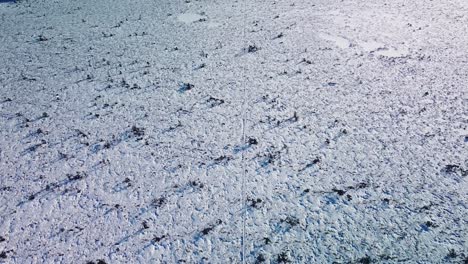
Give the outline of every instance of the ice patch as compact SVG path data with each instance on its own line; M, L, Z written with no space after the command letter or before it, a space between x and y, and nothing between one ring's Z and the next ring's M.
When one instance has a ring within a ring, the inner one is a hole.
M190 13L186 13L184 14L180 14L177 18L179 21L184 23L188 24L199 21L205 19L206 19L206 17L201 15Z
M397 49L399 48L390 47L392 48L386 48L380 49L374 53L377 55L382 56L390 58L399 58L408 56L409 52L407 48L403 48Z
M384 49L385 48L385 44L379 42L373 41L366 42L364 41L359 41L358 43L361 48L362 46L362 49L368 52L372 52L380 49Z
M388 47L384 44L376 41L358 41L358 44L364 51L375 54L378 56L382 56L390 58L398 58L405 57L409 54L409 50L406 48L402 48Z
M222 25L221 23L214 22L210 22L205 25L209 28L214 28L218 27Z
M350 47L350 41L345 38L338 36L331 35L322 33L318 35L321 38L328 41L334 42L334 44L340 48L344 49Z

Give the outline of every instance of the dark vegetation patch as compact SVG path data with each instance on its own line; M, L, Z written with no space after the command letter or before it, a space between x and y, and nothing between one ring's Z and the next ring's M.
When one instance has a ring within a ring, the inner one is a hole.
M301 172L310 168L311 168L320 163L321 159L320 161L320 158L316 157L318 158L316 158L309 163L305 165L306 166L298 171Z
M37 40L40 42L44 42L49 40L49 38L48 38L41 34L41 35L38 36Z
M342 190L334 188L331 190L341 196L345 194L347 192L344 190Z
M131 87L129 83L123 78L122 79L120 83L121 86L127 89L129 89Z
M270 125L270 127L274 128L279 127L286 126L299 121L299 114L298 116L297 112L294 112L292 116L288 118L280 120L275 117L274 117L267 115L266 120L260 120L260 123L264 123Z
M78 129L75 129L76 135L77 137L86 138L89 136L87 134L82 131Z
M257 209L260 208L263 203L263 200L259 198L253 199L255 198L248 198L247 200L249 204L249 206Z
M163 197L162 197L154 199L151 203L151 207L152 206L155 208L159 208L164 205L167 201L167 199Z
M0 259L4 259L8 258L8 253L10 253L14 251L12 250L7 250L9 251L4 251L0 252Z
M104 260L100 259L95 262L96 261L88 261L87 264L107 264Z
M34 193L27 196L24 200L19 202L16 206L20 206L27 202L35 200L38 196L43 196L47 195L51 193L57 192L60 188L65 187L77 181L82 180L88 176L85 172L77 172L74 174L66 174L66 179L65 179L55 182L47 184L44 188ZM77 191L80 192L80 190Z
M282 33L280 33L273 38L274 39L278 39L283 37L285 35Z
M266 259L264 255L260 253L259 256L258 254L255 260L255 263L262 263L266 262Z
M468 256L463 252L456 252L455 249L450 249L444 259L446 262L447 263L461 263L468 264Z
M264 156L264 160L261 165L263 166L261 167L265 167L269 165L274 163L276 159L277 160L280 156L280 154L281 153L277 152L270 153L272 152L268 153Z
M260 49L255 45L249 45L247 49L246 48L247 53L253 53L258 51Z
M289 256L287 252L283 252L276 256L278 257L276 258L278 263L290 263L293 261L289 259Z
M347 193L346 192L350 190L354 190L363 189L368 187L370 186L366 183L358 183L358 184L354 186L350 186L346 187L343 189L336 188L332 188L332 192L333 192L339 195L340 196L342 196ZM351 199L350 195L349 198L347 195L347 199L350 200L352 200Z
M300 223L299 219L298 219L295 217L291 216L287 216L285 219L281 219L280 221L281 223L285 223L292 227L299 225Z
M187 91L192 90L194 87L194 85L189 83L185 83L181 84L178 91L182 93L183 93Z
M131 87L130 89L133 90L138 90L143 88L136 83L134 83Z
M114 36L116 36L112 33L101 32L102 36L105 38L109 38Z
M132 132L134 136L139 137L143 137L145 134L145 130L146 129L142 128L136 126L132 126L131 131Z
M453 259L458 257L458 255L454 249L450 249L447 255L446 254L446 259Z
M83 172L78 172L74 174L66 174L68 180L71 181L77 181L85 178L86 176L87 178L87 174Z
M183 126L181 122L179 121L181 120L178 120L177 125L170 126L169 128L164 131L166 132L170 132L176 130L176 129L181 127Z
M24 155L28 153L37 151L37 149L47 144L47 141L43 139L40 142L33 145L29 147L22 152L22 155Z
M21 74L21 79L27 81L34 82L32 81L37 81L37 79L33 77L29 77L25 75L22 73Z
M417 208L418 212L422 212L430 210L433 206L438 205L436 204L435 204L431 202L430 201L429 205L425 205L419 208ZM389 201L389 199L386 198L384 199L383 200L388 203Z
M213 224L212 224L205 228L200 231L200 235L203 236L207 235L215 229L215 228L223 223L221 219L219 219Z
M194 180L189 182L189 186L191 186L193 188L203 188L204 186L204 184L199 180Z
M372 263L372 259L368 256L367 256L365 257L364 257L358 260L358 263L364 264L368 264Z
M208 227L204 228L201 232L202 235L206 235L210 233L214 228L215 227Z
M131 179L127 177L122 182L118 183L113 187L113 191L116 192L120 192L126 190L130 187L132 186L132 181Z
M460 165L452 164L448 164L450 165L446 165L441 171L447 174L454 174L462 177L466 177L468 174L468 170L463 169Z
M218 99L210 96L207 100L207 102L210 108L212 108L220 105L225 103L226 102L222 99Z
M224 164L224 165L231 160L232 160L232 157L231 156L227 156L223 155L213 160L215 164Z
M157 243L161 242L165 237L166 239L166 235L161 235L163 236L155 236L152 240L153 243Z
M249 138L248 140L248 144L252 146L253 145L257 145L258 143L257 139L253 138Z
M193 70L198 70L202 69L206 67L206 64L204 63L202 63L198 65L194 67L193 66Z
M310 64L308 65L312 64L312 61L311 61L307 59L303 58L300 62L301 63Z
M258 154L257 157L259 157L261 161L260 164L261 167L266 167L274 164L279 163L279 162L281 158L281 154L288 148L286 145L282 145L284 146L280 149L275 149L275 147L273 146L268 148L266 153L262 155L263 154Z

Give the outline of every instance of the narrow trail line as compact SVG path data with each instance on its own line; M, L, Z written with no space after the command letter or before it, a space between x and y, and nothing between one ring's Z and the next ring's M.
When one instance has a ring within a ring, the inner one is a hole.
M246 212L247 214L246 205L245 191L246 183L246 173L244 161L245 155L243 151L241 156L242 178L241 186L242 212L242 229L241 248L242 252L241 253L241 257L242 263L245 263L245 240ZM242 67L241 72L243 78L241 79L242 91L242 110L241 108L242 114L242 129L241 144L245 144L246 140L246 133L245 129L246 121L246 87L247 83L245 78L246 67ZM243 4L242 12L244 16L242 28L242 34L243 46L247 46L246 36L247 16L247 6L245 1Z

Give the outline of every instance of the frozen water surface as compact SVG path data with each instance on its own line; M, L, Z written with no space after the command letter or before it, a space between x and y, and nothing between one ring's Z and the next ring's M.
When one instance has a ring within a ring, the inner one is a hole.
M182 14L178 16L178 20L182 22L187 23L187 24L192 23L198 21L200 21L207 18L205 17L197 14L187 13L186 14Z
M339 36L335 36L326 34L321 33L323 34L319 34L320 37L325 40L333 42L334 44L340 48L344 49L345 48L349 48L350 46L350 42L345 38Z
M468 2L460 0L407 1L315 0L308 1L148 0L26 0L0 6L0 263L467 263L468 87Z

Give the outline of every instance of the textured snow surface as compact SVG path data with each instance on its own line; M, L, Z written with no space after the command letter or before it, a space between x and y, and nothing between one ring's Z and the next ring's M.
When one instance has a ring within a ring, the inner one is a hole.
M462 0L358 0L262 1L202 0L26 0L0 6L0 263L379 263L468 263L468 1Z

